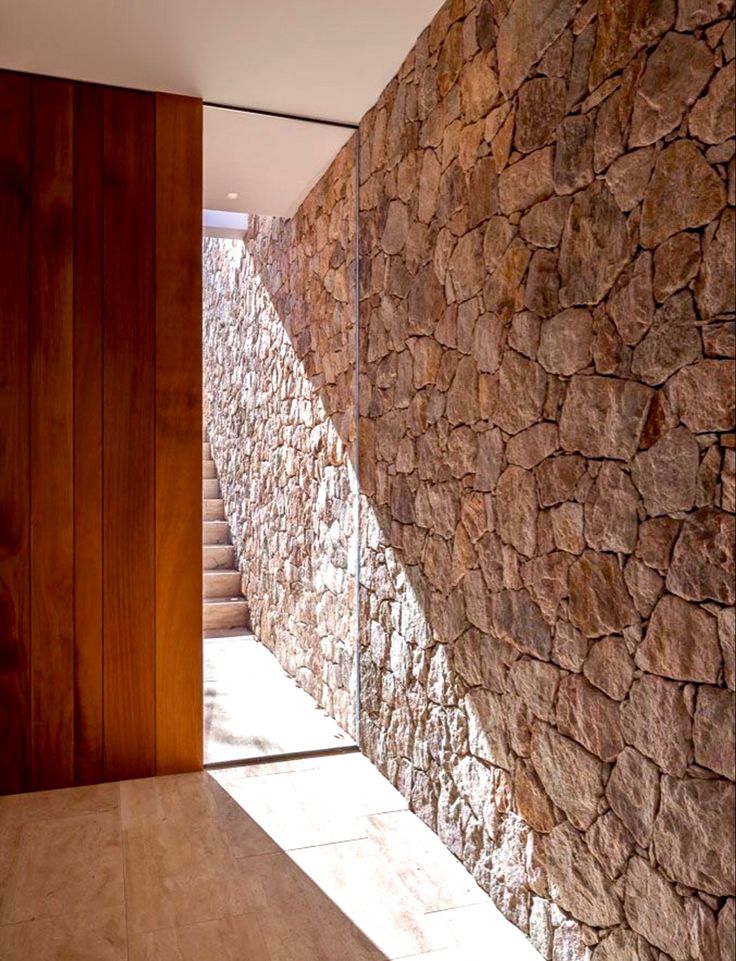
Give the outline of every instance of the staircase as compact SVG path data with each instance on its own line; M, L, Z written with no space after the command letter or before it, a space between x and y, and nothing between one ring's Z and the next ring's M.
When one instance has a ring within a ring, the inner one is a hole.
M236 567L234 547L231 542L229 526L225 518L224 506L210 445L205 438L203 442L203 581L204 586L203 621L205 636L218 636L224 633L245 632L251 628L247 602L242 595L240 574Z

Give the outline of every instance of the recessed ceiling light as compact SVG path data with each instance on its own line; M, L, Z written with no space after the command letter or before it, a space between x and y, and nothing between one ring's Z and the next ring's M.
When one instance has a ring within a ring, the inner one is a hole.
M230 200L234 200L238 198L239 194L236 192L231 192L227 193L227 199Z

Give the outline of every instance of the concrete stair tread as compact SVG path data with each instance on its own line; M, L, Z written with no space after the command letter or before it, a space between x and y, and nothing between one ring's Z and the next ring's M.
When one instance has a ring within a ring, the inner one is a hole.
M205 571L203 589L205 599L212 598L234 598L242 596L240 580L240 573L236 570L219 570L215 571Z
M224 506L224 502L221 498L211 499L204 498L203 501L203 517L205 521L225 520Z
M242 596L233 598L205 598L203 604L203 626L205 630L229 628L250 628L250 612L246 601Z
M203 544L203 565L205 574L210 571L215 571L236 570L234 545L228 544Z
M229 526L225 520L205 520L202 525L203 537L203 545L229 545L230 541L230 533Z
M232 610L241 609L247 612L248 608L246 600L241 596L223 597L215 597L203 598L203 604L204 608L215 609L227 609Z

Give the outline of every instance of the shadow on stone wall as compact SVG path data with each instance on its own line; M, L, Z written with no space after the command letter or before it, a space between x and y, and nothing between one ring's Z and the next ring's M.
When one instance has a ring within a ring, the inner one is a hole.
M729 956L734 937L734 291L733 26L724 3L706 13L694 3L447 2L361 125L360 414L362 747L547 958L593 959ZM318 205L277 228L260 223L249 242L256 266L304 368L345 446L353 443L351 317L337 293L350 246L334 236L330 171Z
M716 927L725 952L733 939L734 746L734 538L733 115L723 121L733 79L732 24L723 20L706 31L692 6L617 4L516 3L446 3L361 127L361 409L363 746L546 957L587 958L596 943L595 959L646 956L652 945L674 959L716 952Z

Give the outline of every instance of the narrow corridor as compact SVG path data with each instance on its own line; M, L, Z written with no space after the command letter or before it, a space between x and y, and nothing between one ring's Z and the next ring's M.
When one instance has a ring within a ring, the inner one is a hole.
M348 747L354 742L283 669L271 652L252 635L237 634L232 636L207 638L204 643L205 729L205 763L210 764Z
M114 783L0 798L0 956L6 961L95 959L99 961L334 961L532 961L539 957L520 931L507 922L441 841L407 809L406 800L359 754Z
M204 756L206 765L350 747L353 742L334 720L285 672L275 657L251 632L248 604L241 591L240 575L216 469L208 438L203 434L203 537L204 595L203 604L204 646Z

